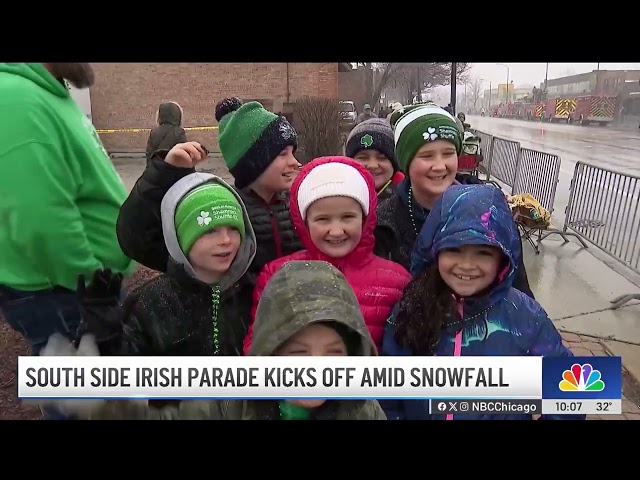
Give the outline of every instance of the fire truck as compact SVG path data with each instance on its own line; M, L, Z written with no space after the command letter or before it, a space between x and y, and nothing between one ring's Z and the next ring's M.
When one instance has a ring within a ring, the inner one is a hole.
M532 120L587 125L591 123L596 123L603 127L614 120L617 100L615 96L584 95L567 97L559 96L548 99L545 103L532 103L522 102L504 103L492 109L491 116L527 120Z

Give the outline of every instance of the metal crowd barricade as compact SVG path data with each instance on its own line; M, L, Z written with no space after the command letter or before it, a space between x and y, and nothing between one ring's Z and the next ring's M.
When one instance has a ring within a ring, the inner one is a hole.
M479 171L483 172L486 176L488 180L489 176L492 155L493 135L488 134L484 132L477 130L473 130L476 137L480 138L480 149L483 156L483 160L481 165L479 167Z
M640 177L594 166L585 162L576 162L565 220L564 231L571 230L580 237L588 241L635 273L640 274ZM621 295L612 300L612 309L616 309L634 299L640 299L639 293Z
M519 158L512 190L513 195L529 193L552 215L554 210L554 202L560 173L561 161L559 156L526 148L520 148ZM578 235L561 230L550 228L532 227L518 222L519 229L538 255L539 253L539 245L541 241L551 235L556 234L561 236L566 244L568 241L567 236L575 236L586 249L587 246Z
M491 175L512 188L515 182L521 148L519 142L504 139L497 137L493 137L491 149L491 157L488 174L490 179Z

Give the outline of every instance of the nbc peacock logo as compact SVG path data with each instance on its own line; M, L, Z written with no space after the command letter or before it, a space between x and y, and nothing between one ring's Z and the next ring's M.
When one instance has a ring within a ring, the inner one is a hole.
M601 378L601 374L599 370L593 369L592 365L588 364L581 365L579 364L573 364L570 370L565 370L562 375L563 379L559 382L559 389L564 392L599 392L604 390L605 384Z

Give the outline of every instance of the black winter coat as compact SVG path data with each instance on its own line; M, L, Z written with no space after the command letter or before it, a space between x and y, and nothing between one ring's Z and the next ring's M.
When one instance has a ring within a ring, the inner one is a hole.
M231 288L219 293L211 286L189 276L182 266L171 260L166 273L155 278L130 294L123 303L124 315L120 355L163 356L209 356L213 355L236 356L242 355L243 340L251 320L251 300L253 286L245 276Z

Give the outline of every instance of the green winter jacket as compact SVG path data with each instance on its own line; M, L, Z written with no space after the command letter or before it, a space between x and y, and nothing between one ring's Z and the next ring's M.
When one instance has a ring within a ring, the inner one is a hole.
M127 197L126 189L91 122L78 106L63 82L53 77L41 63L0 63L0 237L0 284L20 290L35 291L56 287L76 290L78 275L83 274L89 279L95 270L105 268L128 275L135 271L136 264L124 254L116 237L116 223L121 206Z

